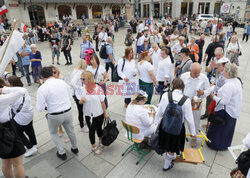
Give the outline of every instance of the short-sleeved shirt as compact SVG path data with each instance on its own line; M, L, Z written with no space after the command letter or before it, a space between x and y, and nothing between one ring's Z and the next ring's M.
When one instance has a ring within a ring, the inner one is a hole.
M57 50L59 45L60 40L57 38L52 38L48 41L51 43L52 48Z
M111 54L113 58L114 62L115 60L113 50L112 45L108 43L106 46L106 54L109 55ZM104 62L112 62L109 56L108 57L107 59L104 59Z
M83 59L85 59L85 54L84 54L86 50L91 49L93 49L93 47L92 43L87 40L84 44L84 41L80 46L80 51L82 60Z
M147 83L151 83L153 82L149 74L149 71L154 71L154 68L152 64L147 61L145 61L145 63L144 61L141 65L139 61L138 65L138 69L140 74L140 80L142 80L142 81Z
M190 71L191 64L193 63L191 59L188 59L188 60L184 62L182 61L181 66L182 70L181 68L181 74L185 73Z
M22 64L23 66L30 65L30 56L25 56L21 58L22 62ZM27 54L31 52L31 50L30 46L26 45L24 50L24 54ZM23 47L19 50L19 54L21 54L22 53Z
M106 72L105 68L101 65L99 65L98 70L96 76L94 76L96 84L97 83L98 83L104 80L104 73ZM95 70L92 66L88 66L86 70L89 71L94 75L95 75L97 68Z
M42 60L41 53L38 51L37 50L35 54L34 55L31 51L30 56L30 60L33 59L38 59ZM33 67L37 66L41 66L41 62L37 61L33 62L31 62L31 66Z

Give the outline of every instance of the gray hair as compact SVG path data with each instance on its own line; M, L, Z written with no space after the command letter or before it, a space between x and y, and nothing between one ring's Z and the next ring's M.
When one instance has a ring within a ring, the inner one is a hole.
M36 44L32 44L31 43L30 48L34 48L37 49Z
M217 47L214 52L215 56L216 54L220 54L223 55L224 53L224 51L222 47Z
M111 37L107 37L106 41L108 42L112 42L112 38Z
M238 68L235 64L227 63L225 66L225 70L228 74L229 79L230 78L234 78L238 77Z

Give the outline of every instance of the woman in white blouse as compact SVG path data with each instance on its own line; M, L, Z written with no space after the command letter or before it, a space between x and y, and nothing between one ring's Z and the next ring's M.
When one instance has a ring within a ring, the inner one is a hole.
M233 36L231 39L231 41L228 46L227 49L228 52L228 56L227 56L229 59L231 63L235 63L238 67L239 65L239 56L241 53L241 46L238 42L237 36Z
M170 47L173 48L177 43L178 45L179 39L178 41L179 36L179 32L176 28L176 31L175 29L173 33L170 37Z
M140 90L138 94L139 95L136 95L134 100L128 105L126 112L126 120L125 118L126 123L130 124L139 128L140 131L139 134L133 134L133 138L136 139L142 140L145 138L143 137L148 137L152 135L155 132L156 128L154 124L153 123L153 119L155 115L155 112L151 112L144 106L146 101L147 101L147 96L146 92Z
M76 96L77 94L78 96L80 91L81 93L81 87L83 86L81 78L82 73L86 71L87 65L85 61L85 60L80 59L77 65L73 71L71 75L71 83L70 83L73 89L73 97L75 102L77 106L78 112L78 118L80 125L81 131L83 132L87 132L89 131L85 121L84 122L83 115L83 105L78 103L80 102L79 101Z
M98 56L95 54L93 54L90 59L90 64L87 68L86 70L91 72L94 76L95 83L102 87L103 90L105 95L105 102L106 108L108 108L108 104L106 94L106 82L109 80L108 75L105 69L100 63Z
M242 85L239 79L237 78L238 74L238 67L234 64L227 63L224 68L223 75L226 78L225 83L218 91L217 97L213 94L210 95L211 98L216 101L215 115L223 118L226 124L222 125L216 123L211 123L208 130L207 136L212 142L207 144L210 148L216 150L227 150L227 148L231 146L232 141L236 124L237 118L239 118L242 104Z
M18 99L22 97L26 92L26 89L21 87L15 87L15 90L13 90L7 94L4 94L6 89L8 89L8 87L2 87L4 88L0 88L0 122L2 126L10 129L14 131L15 139L13 144L13 148L10 152L5 154L3 153L0 154L0 158L2 159L2 171L5 177L21 177L24 178L25 176L25 172L23 164L23 156L21 156L25 153L25 149L23 144L22 141L18 135L14 126L13 121L11 121L11 116L10 112L11 108L10 106ZM13 175L12 166L14 169L14 176Z
M93 74L91 72L87 71L82 74L82 78L81 78L84 84L84 86L82 92L82 96L79 96L80 101L78 102L83 105L83 111L85 115L85 117L89 130L89 137L92 147L92 151L97 154L101 154L102 153L100 149L96 146L95 141L95 133L96 131L99 138L99 147L102 148L104 147L101 142L103 133L102 126L104 119L104 118L108 118L108 116L106 108L104 101L105 97L104 93L101 87L95 83Z
M136 68L135 61L133 58L133 49L130 47L129 47L125 49L125 56L121 59L118 62L118 73L119 77L120 77L127 82L131 81L130 80L135 78L137 72ZM124 107L126 108L129 103L131 102L131 98L125 98L125 102Z
M191 102L189 98L188 97L182 106L183 122L182 129L180 135L173 135L165 132L162 128L161 123L165 110L169 103L169 93L167 93L163 94L163 95L156 114L155 119L155 124L157 127L160 123L159 130L159 144L160 148L166 152L165 164L164 165L163 170L166 171L172 168L173 166L173 161L176 157L176 154L180 154L184 150L185 142L185 131L184 120L186 121L191 135L194 136L196 135L194 121L192 111ZM175 78L172 83L172 90L171 94L173 101L177 103L178 102L182 99L183 95L184 87L185 86L183 81L179 78Z
M146 51L141 53L141 60L138 64L138 69L140 77L139 78L139 88L147 93L148 97L146 104L150 104L151 102L152 97L154 89L154 86L156 86L156 79L154 73L154 69L153 65L148 61L152 60L150 59L150 55L149 51Z

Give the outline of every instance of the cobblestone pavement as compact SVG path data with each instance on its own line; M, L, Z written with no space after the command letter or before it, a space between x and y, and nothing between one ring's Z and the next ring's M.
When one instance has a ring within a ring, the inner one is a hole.
M216 178L228 178L231 169L236 166L232 157L228 151L222 151L218 152L211 150L205 145L203 151L204 157L206 161L204 164L192 165L194 164L176 163L174 168L167 172L163 172L162 169L164 162L164 156L159 156L153 150L141 161L139 165L135 164L140 156L135 152L131 152L122 157L122 153L131 143L124 137L125 131L122 127L121 122L125 115L125 110L123 106L123 101L120 96L114 95L109 95L108 98L109 105L108 112L111 118L116 120L120 131L118 139L110 146L105 148L102 155L94 155L91 151L91 147L87 133L80 132L79 123L77 117L77 110L74 102L72 102L74 117L73 121L77 138L80 153L76 157L68 153L68 159L64 162L60 160L56 157L56 151L55 146L50 137L47 124L45 117L45 112L40 113L35 109L36 93L38 87L35 83L29 88L24 77L23 81L31 96L31 101L34 108L34 126L38 143L39 153L30 158L24 158L25 167L27 171L27 175L31 177L68 177L72 178L79 177L120 177L155 177L159 178L163 177L176 178L186 177L199 178L203 177ZM242 140L249 131L250 121L249 119L250 115L249 109L250 101L250 84L248 83L250 79L250 66L249 62L250 50L250 43L242 43L242 55L240 59L239 75L242 79L244 84L243 93L243 102L241 115L237 122L236 128L232 145L237 145L242 144ZM59 67L63 76L69 81L71 72L79 59L79 54L81 39L77 39L72 48L73 66L64 66L65 58L61 53L60 61L61 65ZM124 55L124 40L126 32L125 28L119 30L115 35L115 41L114 50L116 61ZM41 52L43 60L43 66L51 65L51 52L48 46L48 42L38 43L37 47ZM158 104L159 96L153 96L153 104ZM238 33L241 40L243 30L238 28ZM70 148L70 143L65 143L65 147L69 152ZM210 41L207 36L204 50ZM64 142L66 138L66 133L62 138ZM205 124L207 121L201 121L201 124ZM2 176L1 171L0 176Z

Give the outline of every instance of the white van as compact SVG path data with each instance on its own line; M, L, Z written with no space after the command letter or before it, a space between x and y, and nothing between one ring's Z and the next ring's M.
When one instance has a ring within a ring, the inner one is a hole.
M209 21L210 20L214 20L214 15L212 14L199 14L196 20L200 20L198 21L203 20Z

